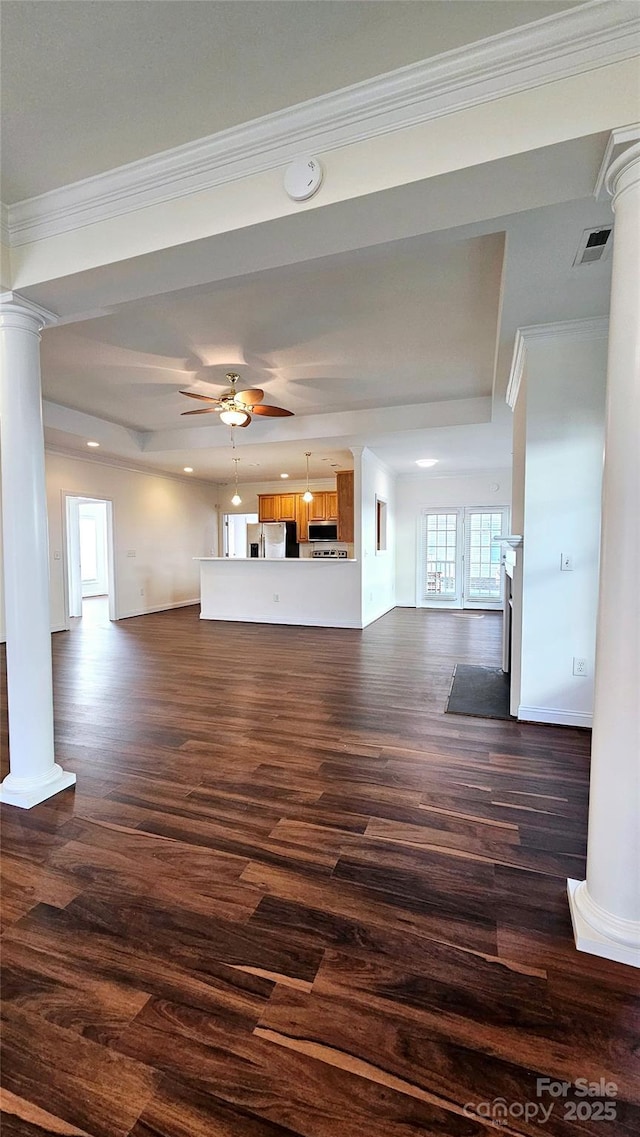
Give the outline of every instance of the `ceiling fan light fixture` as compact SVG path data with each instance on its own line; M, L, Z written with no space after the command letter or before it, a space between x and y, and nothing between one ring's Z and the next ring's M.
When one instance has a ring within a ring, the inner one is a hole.
M220 414L221 421L227 425L234 426L243 426L249 421L250 417L248 413L243 411L232 408L224 409Z
M311 455L311 452L306 452L306 490L303 495L303 500L305 503L309 503L313 501L313 495L310 490L309 483L309 459Z

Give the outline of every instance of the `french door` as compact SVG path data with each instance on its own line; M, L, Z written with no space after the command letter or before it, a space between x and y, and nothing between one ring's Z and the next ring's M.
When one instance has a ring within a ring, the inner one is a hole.
M469 507L423 511L419 528L417 578L418 585L417 605L427 607L470 608L502 608L501 545L492 539L508 533L508 508Z

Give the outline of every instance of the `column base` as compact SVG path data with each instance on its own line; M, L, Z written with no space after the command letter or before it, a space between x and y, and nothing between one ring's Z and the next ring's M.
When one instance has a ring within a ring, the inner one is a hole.
M611 916L607 920L607 913L594 904L587 891L586 882L569 879L567 885L569 904L576 946L577 950L605 958L617 962L640 968L640 923L621 919ZM599 926L594 926L589 917L597 921Z
M0 802L26 809L31 808L76 783L76 774L65 771L58 764L54 764L53 768L45 778L19 778L9 773L0 785Z

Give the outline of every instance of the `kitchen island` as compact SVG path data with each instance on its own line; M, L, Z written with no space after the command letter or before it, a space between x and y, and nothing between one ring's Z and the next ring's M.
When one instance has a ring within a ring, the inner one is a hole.
M201 592L201 619L342 628L362 628L360 583L360 566L355 559L331 558L301 558L255 559L206 557L196 559L200 561Z

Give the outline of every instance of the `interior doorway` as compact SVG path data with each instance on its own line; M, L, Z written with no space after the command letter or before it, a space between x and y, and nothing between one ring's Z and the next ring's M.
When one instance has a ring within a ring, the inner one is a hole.
M245 513L241 514L224 514L223 519L223 556L233 558L247 558L250 554L247 532L247 526L258 522L258 515L253 513Z
M113 510L111 500L64 493L64 511L66 535L65 545L66 607L66 626L71 627L71 620L82 619L89 625L117 619L115 604L113 537Z

